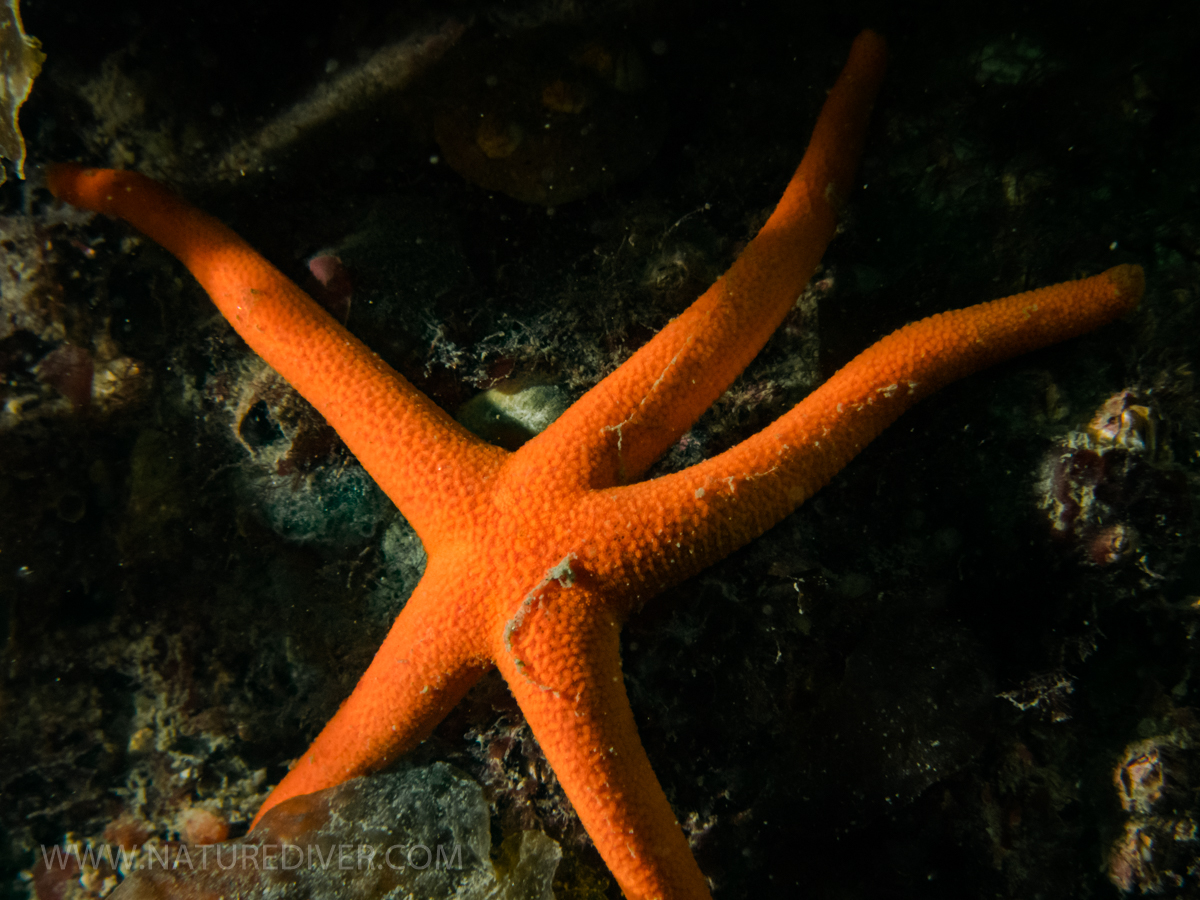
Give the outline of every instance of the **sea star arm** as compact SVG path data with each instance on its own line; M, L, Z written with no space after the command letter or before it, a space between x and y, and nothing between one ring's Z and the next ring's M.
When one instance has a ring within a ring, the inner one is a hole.
M705 411L751 361L794 304L836 230L838 206L851 189L870 114L886 65L886 43L876 32L863 31L854 42L847 63L823 106L806 152L773 214L728 271L685 311L524 448L522 461L531 473L552 472L558 489L576 486L607 487L636 479Z
M470 434L358 340L229 228L153 180L134 172L86 168L73 164L56 164L47 170L47 185L56 197L77 206L122 218L166 248L186 265L240 336L327 419L362 464L418 531L428 550L438 539L445 524L438 510L467 503L480 476L497 468L506 454Z
M639 738L624 686L619 657L619 633L624 617L613 613L611 599L593 588L577 559L568 558L560 568L565 578L549 578L534 590L500 636L494 654L499 668L584 827L628 900L708 900L707 882L696 863L674 813L654 773Z
M650 590L687 577L763 533L822 487L879 433L915 403L949 383L1009 358L1084 334L1135 309L1145 286L1141 266L1122 265L1090 278L1068 282L937 315L903 327L867 349L776 422L722 454L673 475L603 493L616 496L623 520L661 523L657 529L644 527L633 539L642 557L660 561L656 570L643 576L654 583ZM614 572L616 580L629 576Z
M255 816L254 824L271 808L292 797L322 789L382 768L420 744L492 664L484 632L484 603L475 584L482 580L482 573L454 571L455 567L434 559L352 693L271 794Z

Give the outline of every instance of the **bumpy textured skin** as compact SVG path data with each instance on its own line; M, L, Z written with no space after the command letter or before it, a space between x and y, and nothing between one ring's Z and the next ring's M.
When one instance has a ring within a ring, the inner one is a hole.
M690 576L763 532L821 487L869 441L917 400L944 384L995 362L1094 329L1137 306L1142 270L1126 265L1092 278L931 317L876 343L780 420L726 453L671 476L630 485L735 378L790 309L835 231L837 200L848 193L886 58L882 38L864 31L821 112L808 150L777 209L730 270L692 306L542 433L512 455L466 433L229 230L142 175L61 165L48 171L50 189L67 202L122 217L183 259L244 339L321 411L417 530L430 556L424 577L354 691L262 808L381 767L419 743L490 665L496 665L507 681L576 810L629 898L705 898L709 891L639 741L621 675L617 637L627 614L665 587Z

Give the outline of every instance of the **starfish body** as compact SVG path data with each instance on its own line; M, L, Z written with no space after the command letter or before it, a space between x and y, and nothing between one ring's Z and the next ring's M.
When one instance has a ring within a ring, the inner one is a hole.
M412 524L429 553L426 573L351 696L271 795L258 816L281 802L384 766L419 743L492 664L502 673L581 820L629 898L704 898L709 890L641 745L623 684L618 635L625 618L646 600L747 543L799 506L902 412L942 385L1003 359L1087 332L1135 308L1142 291L1141 269L1134 266L940 315L907 326L868 349L787 414L737 447L683 471L644 483L635 482L737 376L787 314L834 234L838 201L848 193L886 58L882 38L864 31L820 114L809 148L772 216L727 273L681 315L523 448L511 454L473 437L368 349L231 231L143 175L59 164L47 173L52 193L71 203L124 218L183 260L242 338L319 410Z

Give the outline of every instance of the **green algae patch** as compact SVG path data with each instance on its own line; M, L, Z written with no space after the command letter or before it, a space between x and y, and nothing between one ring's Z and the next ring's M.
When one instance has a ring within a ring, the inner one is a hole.
M18 0L6 0L0 10L0 70L3 76L0 80L0 156L12 160L19 178L24 179L25 143L18 126L19 110L27 98L46 58L39 41L24 32L19 10ZM0 185L7 179L6 170L0 165Z

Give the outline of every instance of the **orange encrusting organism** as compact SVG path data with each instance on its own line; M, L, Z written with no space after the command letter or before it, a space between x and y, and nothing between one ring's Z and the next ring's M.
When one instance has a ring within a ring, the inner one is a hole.
M627 897L700 900L709 890L639 741L621 675L618 633L628 613L662 589L706 567L770 527L817 490L904 410L939 386L998 361L1096 328L1135 307L1142 292L1141 270L1134 266L925 319L876 343L773 425L716 458L654 481L627 485L676 440L747 364L795 301L835 231L837 201L848 192L886 60L883 39L864 31L822 110L807 152L775 212L726 274L685 312L536 438L512 455L468 435L226 228L143 176L64 165L49 170L50 189L63 200L124 217L183 259L244 339L322 412L417 530L429 554L426 573L354 691L268 799L258 818L283 801L379 768L418 744L491 664L505 677L570 800Z

